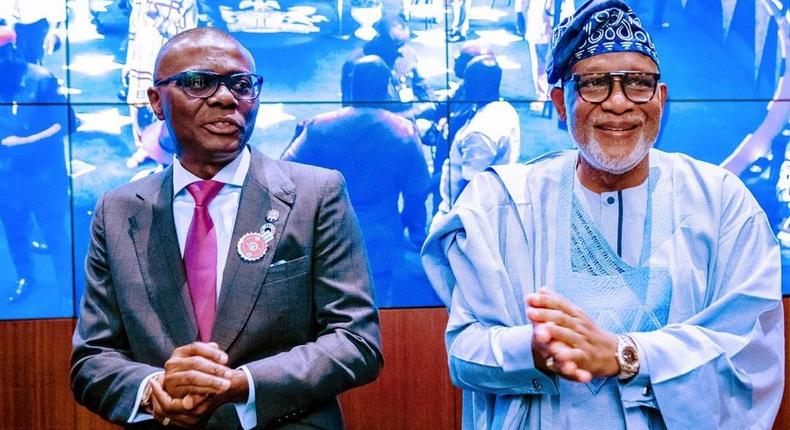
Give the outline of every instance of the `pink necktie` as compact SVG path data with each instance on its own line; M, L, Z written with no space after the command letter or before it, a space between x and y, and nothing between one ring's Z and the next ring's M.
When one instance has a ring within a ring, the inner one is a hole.
M198 328L199 339L203 342L209 342L216 311L216 288L217 240L213 222L208 209L209 204L218 193L224 184L220 182L208 180L191 183L187 187L188 192L193 196L195 203L192 221L189 228L184 251L184 260L190 293Z

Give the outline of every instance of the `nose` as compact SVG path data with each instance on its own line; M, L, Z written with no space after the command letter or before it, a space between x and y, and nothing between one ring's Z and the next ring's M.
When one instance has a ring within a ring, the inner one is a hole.
M626 112L633 108L633 103L626 96L623 89L622 79L618 78L613 78L611 93L608 98L601 103L602 109L613 112L614 113L621 114Z
M236 98L224 82L219 82L217 88L213 95L207 99L207 103L212 106L228 107L232 107L238 105L238 101Z

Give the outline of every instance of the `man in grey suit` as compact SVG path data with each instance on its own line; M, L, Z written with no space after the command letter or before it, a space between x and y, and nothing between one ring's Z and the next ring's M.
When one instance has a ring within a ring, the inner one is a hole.
M156 62L154 87L148 90L151 106L159 119L164 120L177 145L177 158L171 168L108 192L98 202L92 224L92 237L86 263L87 285L73 341L71 383L77 401L107 419L134 428L157 428L170 425L204 428L343 428L337 393L374 380L382 366L377 312L372 302L369 269L356 218L349 204L342 175L334 171L270 159L246 144L253 131L262 79L255 74L252 55L232 37L215 29L201 28L180 33L162 47Z

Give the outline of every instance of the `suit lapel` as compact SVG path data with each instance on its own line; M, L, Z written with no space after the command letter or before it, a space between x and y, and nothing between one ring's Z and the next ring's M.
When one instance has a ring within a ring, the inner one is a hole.
M138 195L144 202L140 210L130 217L130 234L133 240L138 262L140 265L150 302L161 319L167 332L176 345L183 345L193 342L197 337L197 329L185 272L179 247L173 214L173 198L172 167L161 176L162 180L158 191L149 196Z
M250 169L242 189L237 216L224 271L216 317L212 333L212 340L217 342L223 350L227 350L241 331L249 317L257 299L288 219L291 207L295 199L295 186L275 162L253 148ZM266 214L271 208L279 212L279 218L274 223L276 231L265 255L259 260L252 262L244 262L237 252L237 245L244 233L259 232L266 219Z

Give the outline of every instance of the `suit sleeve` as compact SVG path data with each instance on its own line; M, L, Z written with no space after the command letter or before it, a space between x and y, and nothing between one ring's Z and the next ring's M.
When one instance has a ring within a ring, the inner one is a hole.
M121 318L109 265L104 218L105 196L97 204L91 227L91 239L85 264L86 284L79 317L72 341L73 345L70 376L72 390L77 402L107 419L119 423L126 422L134 408L138 388L147 375L162 370L132 360L129 346Z
M255 382L257 416L259 426L282 416L303 410L313 404L330 399L345 390L370 382L376 378L382 366L378 313L373 303L371 291L371 279L360 231L346 192L342 176L333 170L323 181L314 228L313 259L313 284L314 318L319 328L315 341L295 347L288 351L247 364Z

